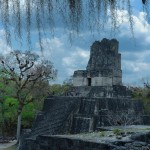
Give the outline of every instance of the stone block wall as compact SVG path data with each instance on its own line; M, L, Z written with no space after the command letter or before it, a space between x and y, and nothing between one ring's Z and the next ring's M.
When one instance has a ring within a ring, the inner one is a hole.
M133 100L126 98L82 98L81 100L79 109L77 113L73 115L73 122L72 126L71 133L75 134L76 133L91 132L99 130L100 127L105 126L117 125L136 124L144 124L142 116L143 114L143 106L141 102L137 100Z
M150 148L150 132L145 132L147 133L136 133L130 136L131 137L127 140L120 140L118 139L110 141L106 139L102 142L101 140L96 141L79 139L74 137L75 138L63 135L65 136L52 136L46 135L42 136L38 136L36 140L30 140L32 139L27 140L27 144L28 146L27 150L149 150Z
M69 97L52 97L46 99L43 107L43 111L39 113L38 114L33 125L31 135L34 136L45 134L52 134L73 133L88 132L97 130L100 126L104 126L113 125L109 122L110 116L112 116L116 113L120 114L127 113L129 109L130 110L134 111L133 112L129 114L126 115L131 116L134 118L134 115L143 115L143 107L141 102L139 101L133 100L126 98L101 98ZM142 120L139 124L143 124Z
M75 113L76 109L78 109L80 102L80 98L78 101L78 98L73 98L72 96L71 100L69 97L50 97L45 100L43 108L43 111L39 113L35 119L35 121L31 130L31 135L34 136L45 134L56 134L68 132L71 125L71 116Z
M118 70L116 71L112 71L112 70L106 72L105 70L105 73L103 69L103 71L97 71L96 73L93 71L88 71L90 72L79 70L77 72L76 70L73 76L73 83L74 87L87 86L107 86L118 85L122 85L122 72ZM89 82L90 79L90 84ZM81 73L82 72L84 73ZM113 72L113 75L112 73ZM93 74L94 73L96 74Z
M73 87L72 90L73 91L78 94L76 95L79 96L84 97L97 98L104 97L108 98L113 97L121 97L119 98L124 97L131 98L131 92L127 87L123 86L117 86L119 85L115 86L116 85L112 86L97 86L91 87L93 86L87 86Z
M73 79L73 84L75 87L82 86L105 86L122 85L122 79L121 60L121 54L118 53L118 47L119 43L118 41L114 39L110 40L106 39L101 40L103 41L96 41L92 44L90 53L90 57L87 65L86 70L78 70L74 72Z
M29 145L27 149L30 150L111 150L116 147L110 144L101 143L97 143L93 142L80 140L76 139L67 138L58 136L40 136L38 137L37 137L36 141L28 139L30 140L27 141L27 145Z

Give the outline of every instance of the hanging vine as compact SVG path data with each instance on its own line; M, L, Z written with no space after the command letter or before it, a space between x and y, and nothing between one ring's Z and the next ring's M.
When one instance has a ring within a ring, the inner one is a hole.
M29 48L32 42L31 37L31 31L36 28L38 32L40 46L42 50L42 41L43 31L49 26L49 34L53 34L53 30L56 26L58 20L65 25L64 27L74 32L79 33L83 27L83 26L87 28L92 32L94 30L101 31L105 26L109 18L111 21L111 26L114 31L117 27L117 19L118 15L117 11L128 10L128 15L129 25L133 35L133 30L134 26L133 25L132 10L130 2L132 0L73 0L62 0L64 1L56 0L24 0L26 1L20 0L0 0L0 9L1 21L3 24L5 32L7 44L11 46L12 40L12 34L18 42L23 40L22 36L24 32L26 35L27 41ZM145 11L147 14L147 21L149 21L149 6L150 0L139 0L143 6Z

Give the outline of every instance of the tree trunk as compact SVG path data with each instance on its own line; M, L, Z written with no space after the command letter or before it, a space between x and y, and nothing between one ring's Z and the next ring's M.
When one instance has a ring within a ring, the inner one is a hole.
M2 107L2 136L3 138L5 137L5 132L4 132L4 111ZM2 106L3 107L3 106Z
M19 143L20 136L21 132L21 113L19 113L18 116L17 129L17 136L16 134L17 139L17 143Z
M16 137L17 139L17 143L19 143L21 132L21 115L23 107L23 103L22 99L21 99L19 94L17 94L18 96L19 104L18 111L18 115L17 128L17 133Z

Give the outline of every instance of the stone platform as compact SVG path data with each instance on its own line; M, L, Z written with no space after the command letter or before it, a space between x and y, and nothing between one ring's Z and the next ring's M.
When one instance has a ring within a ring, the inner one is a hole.
M104 126L113 125L117 125L117 121L119 121L119 119L115 118L114 114L120 113L118 114L123 117L126 116L134 119L127 123L130 124L128 123L137 124L145 124L142 117L143 113L143 109L142 104L141 102L137 100L133 100L126 98L98 98L76 97L51 97L46 99L43 107L43 111L40 112L37 116L33 125L31 133L34 136L48 133L50 134L75 133L95 131L98 130L99 127ZM130 110L134 111L130 113L129 110ZM122 122L123 126L125 122ZM139 116L139 118L136 117Z
M141 101L134 100L126 98L99 98L79 97L50 97L45 100L44 104L43 109L40 113L38 113L30 133L22 139L20 150L28 150L26 146L31 142L37 140L43 135L47 135L70 134L84 133L93 132L98 132L102 130L101 128L105 126L110 126L119 124L123 126L127 124L150 124L150 117L144 119L146 116L143 115L143 109ZM123 121L126 117L127 120ZM130 109L132 111L130 114ZM123 118L118 118L120 116ZM28 139L27 141L24 139Z
M86 86L72 87L68 94L68 96L86 97L94 98L98 98L102 97L109 98L114 97L121 98L125 97L123 98L131 98L131 92L126 86L118 85L115 85L111 86Z
M55 136L49 135L44 135L38 136L36 140L27 139L27 143L28 147L27 149L34 150L34 149L39 150L44 150L48 149L53 150L132 150L149 150L150 148L150 126L128 126L122 127L118 126L112 127L105 127L105 131L89 133L85 134L65 135L53 135Z

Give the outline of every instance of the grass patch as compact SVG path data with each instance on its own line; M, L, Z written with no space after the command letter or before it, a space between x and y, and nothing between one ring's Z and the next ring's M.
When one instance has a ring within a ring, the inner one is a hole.
M116 128L116 129L113 130L113 133L116 135L120 135L121 131L121 130Z

